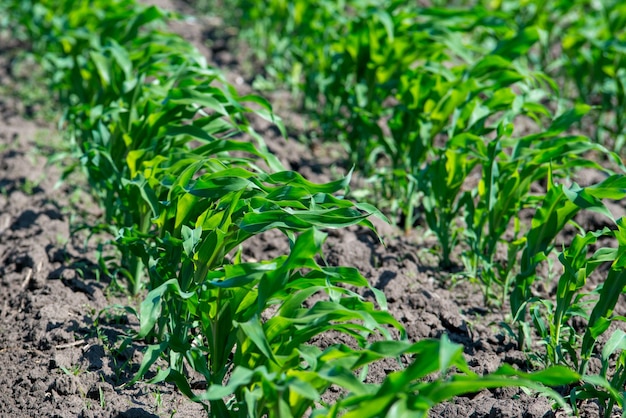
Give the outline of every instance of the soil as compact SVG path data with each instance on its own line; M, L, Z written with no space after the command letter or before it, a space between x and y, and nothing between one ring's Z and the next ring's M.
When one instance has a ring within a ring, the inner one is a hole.
M50 122L36 118L39 109L24 105L20 97L5 92L0 97L0 370L0 417L152 417L163 416L196 417L205 414L200 406L189 401L170 384L124 386L140 364L142 345L125 337L136 324L136 318L118 306L136 306L137 302L113 291L107 278L97 273L98 238L86 239L84 232L70 233L84 223L93 223L101 214L84 190L79 176L56 187L63 167L57 164L45 164L55 138L62 141ZM480 287L438 267L434 239L417 227L409 236L380 221L374 220L386 245L382 245L371 231L358 227L329 231L325 258L330 264L356 267L376 287L385 292L391 313L404 325L411 340L447 335L462 346L471 369L480 374L492 372L505 362L525 370L528 361L500 325L508 309L486 309ZM307 145L297 139L306 134L306 118L291 109L289 92L264 93L289 127L289 140L282 138L275 128L262 121L255 121L256 128L287 168L296 170L313 181L328 181L344 173L341 149L321 146L314 141ZM553 412L551 400L516 389L498 389L465 396L435 407L429 415L439 417L539 417L564 416L564 411ZM227 50L233 29L224 27L219 19L198 17L171 24L171 28L193 42L213 64L220 66L242 95L253 90L237 53ZM280 254L288 247L281 235L269 233L259 237L246 253L247 257L261 259ZM8 43L0 51L0 87L20 84L10 65L21 45ZM173 0L152 1L163 8L193 14L184 3ZM590 402L581 406L581 416L599 416L599 406ZM332 336L325 336L315 342L323 346L333 343ZM370 379L384 378L385 369L374 370ZM603 221L590 218L586 222L595 225ZM623 299L617 312L625 312Z

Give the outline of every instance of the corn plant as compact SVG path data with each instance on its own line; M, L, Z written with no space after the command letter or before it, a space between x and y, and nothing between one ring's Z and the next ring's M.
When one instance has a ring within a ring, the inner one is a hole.
M594 270L604 263L615 261L616 252L613 248L601 248L595 251L592 255L588 256L589 246L594 244L600 237L613 235L609 228L598 231L588 232L584 235L576 235L569 246L563 250L559 256L559 260L563 267L563 273L558 281L555 304L542 302L549 312L542 315L540 309L534 309L531 314L541 337L545 338L545 361L549 364L570 364L574 369L579 369L581 365L579 353L581 340L575 331L567 325L574 316L580 316L589 321L588 311L593 302L584 290L588 278Z
M191 399L208 403L207 409L215 417L241 413L277 416L287 410L294 416L302 416L333 382L350 389L359 385L352 372L379 358L419 353L420 360L410 370L420 369L419 374L407 379L413 380L436 371L426 367L428 356L409 344L389 341L371 346L369 340L373 336L389 340L388 325L405 332L395 319L343 286L368 287L376 296L379 306L385 307L384 297L353 269L320 266L313 258L320 253L324 236L315 228L343 226L359 222L371 227L365 218L372 210L368 205L354 205L327 194L346 186L349 180L316 186L289 172L260 176L239 168L221 168L217 161L199 160L194 164L174 156L172 166L164 165L162 169L172 173L177 166L181 174L169 181L167 203L155 217L161 230L167 232L154 244L129 247L139 251L150 269L152 290L141 305L139 336L158 342L148 348L136 379L140 379L161 355L168 359L168 367L161 370L153 381L167 380L175 382ZM250 236L273 228L279 228L292 243L290 255L262 262L248 263L242 261L240 248ZM323 352L307 344L314 336L330 330L348 335L360 349L336 347ZM195 394L185 374L185 365L205 376L208 388L205 393ZM489 387L505 380L494 377L482 380L474 376L475 383L460 386L457 390L463 392L482 385ZM121 239L146 244L145 238L126 230ZM304 304L311 296L320 292L327 297L309 307ZM386 390L393 398L404 390L400 386ZM434 400L438 402L453 396L454 391ZM370 410L370 405L365 401L358 411ZM506 384L527 385L526 380L513 381ZM425 406L419 403L413 407L426 412ZM390 408L380 399L382 409ZM156 169L154 178L163 178ZM231 372L229 383L222 387ZM232 393L234 398L224 399Z
M445 152L434 148L435 140L470 132L476 135L489 135L499 123L489 120L505 111L507 121L512 121L514 112L540 117L546 116L547 110L537 103L536 91L544 88L543 84L556 85L541 74L529 71L519 62L539 38L537 30L530 28L516 32L494 20L487 24L487 10L448 10L432 8L420 9L393 1L376 4L366 1L355 1L331 5L324 1L314 5L304 2L288 6L283 2L269 2L262 7L248 4L245 8L266 31L285 39L295 36L301 40L289 49L289 58L312 70L304 76L303 94L313 103L327 135L343 138L353 164L368 176L374 173L372 198L380 202L380 195L389 202L387 207L394 219L404 219L403 226L407 232L421 214L416 212L422 191L437 192L445 185L432 186L431 181L446 163L436 163L429 167L431 161L440 158ZM449 254L456 240L447 238L457 234L440 226L451 224L444 213L438 218L436 201L444 197L425 196L426 221L440 239L444 253L441 263L450 265ZM524 91L525 103L512 104L516 95L510 88L514 85ZM446 206L455 205L459 184L448 194ZM270 34L266 48L278 43ZM457 212L451 207L442 210L449 214ZM401 211L401 216L396 218L395 210ZM320 108L319 97L324 97Z
M604 408L605 413L605 417L609 417L616 403L623 409L626 402L622 389L626 382L626 346L624 342L626 334L619 329L614 332L606 343L601 353L602 367L599 376L599 385L595 386L588 384L583 387L581 392L588 397L593 397L599 399ZM614 363L613 373L610 378L608 374L611 362L610 357L617 353L617 359ZM595 388L600 386L601 390ZM575 394L580 398L580 394ZM604 384L608 381L608 385ZM594 383L593 381L588 383Z
M222 153L230 151L246 151L258 156L264 153L267 164L274 169L281 167L276 159L265 152L263 141L257 141L257 148L227 140L231 135L243 132L253 133L243 115L251 111L243 102L252 102L261 109L256 113L269 115L270 105L260 98L251 96L241 98L224 83L220 74L206 65L204 58L180 37L144 26L163 20L165 14L153 7L137 10L133 2L121 1L113 7L81 4L75 8L72 2L58 3L39 2L29 10L20 5L21 18L31 37L45 39L40 47L47 51L44 62L52 74L51 84L67 107L65 120L76 144L78 164L83 167L95 192L105 207L103 228L115 235L119 226L136 228L140 233L149 233L153 211L132 185L142 181L135 177L142 162L187 146L192 142L208 144L197 152ZM122 261L119 271L127 278L133 295L139 292L144 265L131 252L121 247Z
M350 203L328 195L346 186L348 180L317 186L290 172L260 175L237 167L227 168L222 160L184 159L174 155L169 163L150 167L151 175L146 184L165 178L168 185L167 207L154 206L156 222L162 234L154 245L130 245L150 243L127 228L119 238L141 255L150 267L151 291L142 305L140 337L155 338L160 343L148 350L137 378L141 377L161 354L167 354L170 364L169 377L185 390L183 367L185 363L205 376L210 385L221 384L234 365L253 368L268 367L268 371L284 373L294 367L292 351L317 334L330 329L346 332L364 343L364 335L377 329L389 338L388 332L377 323L400 326L388 313L374 311L373 305L360 301L357 295L338 286L343 283L366 287L367 281L354 270L320 267L313 259L321 250L323 236L310 227L335 227L358 223L369 224L364 214ZM238 249L250 237L271 228L281 228L292 243L291 255L259 263L242 263ZM317 304L306 313L299 305L312 294L325 290L334 296L327 302ZM261 320L262 312L278 303L280 315L264 324ZM211 399L211 413L216 416L230 409L221 399ZM348 324L332 326L330 322L361 320L367 325ZM261 404L255 415L276 406ZM299 269L312 270L303 275ZM350 297L338 298L343 293Z
M597 106L597 110L591 113L589 118L592 128L589 133L597 141L617 151L621 150L624 144L624 74L622 70L624 59L623 50L620 46L624 39L623 25L626 20L626 10L620 2L612 1L592 2L584 0L571 2L534 2L524 7L511 7L506 13L516 13L524 18L518 18L519 24L540 28L544 34L536 61L559 79L564 96L576 103L591 104Z
M588 375L587 366L590 358L595 355L594 349L598 339L608 328L612 321L624 319L611 314L625 284L622 267L624 232L623 218L617 219L617 230L607 228L575 236L571 243L559 256L559 260L563 266L563 272L558 282L555 304L545 300L529 301L531 319L542 341L546 352L534 357L546 364L565 364L577 370L582 377L580 383L573 388L571 394L571 401L574 406L577 399L598 399L604 407L604 416L609 417L615 404L623 409L624 401L622 390L624 375L623 366L624 348L622 331L616 330L601 351L602 369L598 375ZM588 278L600 265L610 265L606 279L591 292L585 289ZM589 247L602 237L615 237L618 242L617 248L609 247L601 247L589 255ZM586 324L582 337L571 326L569 321L576 316L582 317ZM611 364L609 356L617 352L617 356L612 377L608 375ZM603 190L599 195L617 197L612 190Z
M467 272L479 278L484 286L485 300L488 304L492 296L491 286L497 284L502 289L502 295L499 299L503 303L509 290L509 283L516 272L513 268L518 253L521 249L520 242L524 233L518 215L523 208L534 208L543 201L542 193L532 194L531 187L546 181L550 176L567 178L579 169L585 167L612 173L601 165L584 157L591 151L596 150L604 154L611 154L603 147L592 143L584 136L560 136L562 132L586 114L588 107L577 107L557 117L544 132L520 138L511 138L502 126L498 131L500 136L485 146L476 141L473 151L481 160L482 175L478 187L465 197L466 221L465 240L470 250L464 255ZM513 223L515 236L508 239L509 255L506 260L495 260L496 250Z
M266 368L268 373L276 373L280 376L296 373L302 360L307 358L305 353L299 354L302 345L321 332L333 330L352 336L363 345L367 334L385 331L380 325L387 323L399 326L387 313L374 311L373 304L361 301L359 297L342 288L341 284L363 285L367 282L354 271L320 268L312 259L319 251L323 236L311 229L297 238L290 255L260 263L227 264L209 273L203 282L190 284L188 292L183 293L178 284L184 277L169 280L149 294L141 309L142 331L147 336L155 324L161 343L148 349L138 376L143 374L161 352L169 356L170 365L166 375L185 391L188 384L182 375L184 363L205 376L208 386L221 385L234 366L252 369ZM261 416L279 406L279 399L271 399L271 393L264 390L258 406L250 411L255 416ZM222 396L217 399L208 399L212 416L221 416L234 407L225 403ZM335 295L331 299L318 302L308 309L302 306L303 301L318 291L325 291ZM312 375L303 381L310 383L309 392L315 387L315 394L322 389ZM262 315L270 306L279 311L269 319L262 320ZM314 399L301 399L292 405L294 413L302 414L299 404ZM305 275L296 269L306 266L315 270ZM242 387L234 392L239 402L244 399ZM201 240L197 243L201 248L207 241ZM159 273L165 274L158 264ZM183 264L180 276L185 273Z
M536 269L539 263L545 260L554 247L554 240L558 234L580 209L595 210L611 218L612 216L601 200L602 198L621 199L625 197L623 188L625 179L624 175L613 175L597 185L582 188L575 184L568 188L561 185L551 185L541 205L537 210L533 218L531 228L525 238L525 244L521 259L520 273L515 277L514 288L510 297L511 308L514 318L520 325L518 340L521 347L525 347L530 340L529 327L526 321L527 305L532 298L532 285L536 278ZM589 355L595 339L600 334L596 332L585 336L583 346L583 355ZM589 322L598 321L608 325L602 318L612 310L613 306L598 303L594 308L599 310L599 317ZM617 297L616 294L609 297Z
M537 48L529 53L528 58L531 63L542 68L559 82L561 94L573 103L593 105L598 107L588 117L590 129L586 133L601 143L619 152L624 144L624 75L622 70L624 58L622 44L624 40L623 24L626 18L626 10L620 1L605 1L597 2L581 0L568 2L556 1L531 1L523 3L510 1L487 2L479 1L454 2L465 10L488 10L510 28L535 28L542 32Z
M428 188L423 199L425 216L429 227L437 235L441 248L441 265L446 268L451 266L451 252L457 243L460 226L455 224L463 202L459 199L460 191L468 175L478 163L478 158L467 158L471 155L464 151L464 143L468 140L467 136L459 135L447 143L446 149L441 152L440 156L426 168L425 182Z

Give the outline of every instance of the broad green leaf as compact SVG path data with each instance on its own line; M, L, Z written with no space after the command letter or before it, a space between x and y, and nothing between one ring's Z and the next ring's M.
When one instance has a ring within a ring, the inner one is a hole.
M532 26L524 29L512 38L500 41L493 53L497 54L509 59L513 59L526 54L531 47L536 43L539 38L539 34L536 27Z
M583 116L584 116L591 110L591 106L579 103L575 104L574 108L568 110L554 120L548 129L547 133L553 134L560 133L564 131L570 127L575 123L579 122Z

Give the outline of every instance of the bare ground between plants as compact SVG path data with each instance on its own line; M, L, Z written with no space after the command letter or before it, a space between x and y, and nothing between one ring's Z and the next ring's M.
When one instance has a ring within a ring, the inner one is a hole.
M139 366L142 346L136 343L121 347L124 330L134 326L134 318L115 311L99 312L113 304L127 305L134 302L108 294L106 279L100 280L91 273L96 263L95 241L86 248L81 235L70 238L70 225L76 226L84 216L93 221L99 213L77 186L68 183L55 190L60 171L56 166L44 166L47 143L55 130L24 118L34 110L25 108L13 97L0 97L0 371L0 416L107 417L202 416L202 409L185 398L173 386L138 384L127 388L122 386ZM440 271L433 253L434 241L418 231L407 237L388 225L377 223L386 245L382 246L371 232L358 228L330 231L326 252L326 260L331 264L357 267L374 286L385 291L391 313L406 327L410 340L446 335L465 347L465 355L472 369L479 374L493 371L505 362L524 369L527 360L498 324L504 319L501 312L485 309L480 288L465 281L454 282L451 274ZM465 396L435 407L430 416L451 417L543 417L564 415L560 410L553 414L550 400L515 389L498 389ZM337 153L331 150L307 147L292 137L288 142L278 135L275 128L259 121L257 128L286 166L299 171L313 181L327 181L344 171L337 163ZM211 62L221 63L229 78L244 94L251 90L240 68L237 52L224 49L224 35L229 32L215 20L199 18L174 24L173 28L198 46ZM278 234L267 234L258 238L246 251L246 257L261 259L277 255L287 248L286 240ZM290 110L283 91L269 96L295 137L302 124L302 116ZM0 85L15 83L8 71L10 52L0 50ZM187 13L184 4L162 0L153 3ZM580 410L583 416L599 416L597 406L591 403ZM382 365L371 373L371 379L383 378L386 371ZM324 336L315 343L325 346L333 343L332 336ZM206 47L207 35L217 37Z

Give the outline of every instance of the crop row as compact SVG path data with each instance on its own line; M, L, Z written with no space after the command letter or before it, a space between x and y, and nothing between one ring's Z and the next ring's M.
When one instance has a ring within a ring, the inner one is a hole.
M32 54L46 71L49 84L64 112L60 122L72 150L72 163L67 172L79 167L86 175L91 191L104 209L103 221L93 229L110 233L120 255L118 260L103 260L102 269L114 279L125 281L130 293L144 298L139 310L127 309L139 317L140 327L133 337L149 343L133 382L142 378L156 363L160 366L152 382L171 381L190 399L203 404L210 416L302 416L314 409L314 416L396 416L425 414L431 406L456 395L499 386L525 386L548 394L563 404L562 398L547 386L570 384L582 379L576 372L560 366L529 375L506 366L491 375L477 376L468 369L461 348L445 339L408 342L402 327L385 309L385 297L352 268L325 265L319 261L325 234L320 230L358 224L370 229L369 215L383 215L370 205L344 199L350 177L325 184L313 184L295 172L285 171L250 125L246 116L254 112L279 124L267 102L258 96L239 96L191 45L163 28L167 15L156 7L143 7L130 0L42 0L22 1L2 0L3 31L32 45ZM250 238L271 229L278 229L289 243L290 252L269 260L246 262L242 253ZM368 365L383 358L397 359L397 369L379 383L364 383ZM314 336L330 331L345 335L352 344L337 344L323 350L310 343ZM554 186L554 202L569 207L565 220L580 207L566 200L572 190ZM332 384L343 388L346 394L333 404L322 403L321 396ZM594 190L601 194L616 190L606 183L597 189L580 189L578 195L595 203ZM189 384L190 369L206 378L206 390L193 390ZM530 264L544 251L545 233L537 238L538 247L527 255ZM370 288L376 299L376 305L354 292L353 287ZM401 337L393 340L391 328ZM546 217L554 213L546 205Z
M435 2L424 8L405 1L240 0L230 10L245 39L267 69L257 80L257 86L268 86L268 81L288 84L300 99L302 108L314 116L324 137L340 140L360 174L370 177L369 198L407 231L421 222L438 237L442 268L448 269L455 260L463 263L463 276L482 284L486 304L511 308L508 330L537 366L565 365L587 377L589 360L595 356L603 363L601 374L573 387L570 399L574 407L580 397L598 397L609 415L614 404L624 406L624 332L616 330L602 349L594 346L612 322L623 320L612 312L626 284L624 268L624 222L608 210L602 200L622 200L626 195L625 167L619 154L624 145L624 51L626 7L618 1L453 2ZM596 211L606 216L606 228L586 230L574 221L580 211ZM585 187L575 184L581 170L601 172L605 180ZM557 278L543 277L539 266L552 264L557 257L562 268ZM538 282L554 288L554 299L538 298L533 290ZM585 323L582 334L572 325L576 317ZM574 226L573 238L563 240L565 230ZM599 284L592 288L588 278L595 272ZM530 223L523 218L528 213L533 213Z

